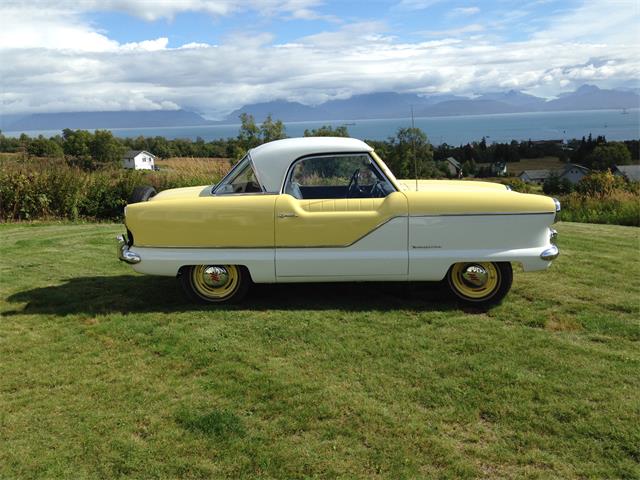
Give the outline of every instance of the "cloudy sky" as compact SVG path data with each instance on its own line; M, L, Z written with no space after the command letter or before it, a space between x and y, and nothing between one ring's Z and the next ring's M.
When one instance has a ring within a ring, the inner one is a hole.
M314 105L330 99L378 91L473 94L489 91L516 89L549 98L587 82L604 88L638 87L640 76L640 0L579 1L569 0L476 1L440 0L243 0L1 0L0 7L0 95L3 113L117 110L189 109L215 119L247 103L283 99Z

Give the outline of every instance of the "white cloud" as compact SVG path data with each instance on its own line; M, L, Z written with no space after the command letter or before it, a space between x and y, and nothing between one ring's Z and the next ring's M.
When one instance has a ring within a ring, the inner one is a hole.
M467 16L474 15L480 12L480 8L474 6L472 7L462 7L454 8L451 12L452 15L457 16Z
M397 4L397 8L401 10L423 10L435 5L444 1L445 0L402 0Z
M460 27L444 30L439 30L427 31L421 32L425 35L433 37L433 36L442 37L455 37L470 33L477 33L485 31L485 26L479 23L475 23Z
M54 16L46 8L20 7L16 4L2 7L3 27L0 31L1 108L4 113L92 110L194 109L215 118L247 103L280 99L316 104L330 99L377 91L472 93L498 89L515 88L548 96L589 81L607 87L640 78L640 63L635 32L639 13L632 8L618 10L597 2L588 2L573 11L563 12L549 19L544 29L523 40L511 41L488 35L469 37L470 33L490 32L490 26L476 23L453 29L428 32L429 41L405 41L389 33L389 25L379 22L361 22L342 25L330 31L304 37L276 46L270 33L228 36L217 45L195 42L171 49L165 37L121 44L91 26L64 3ZM177 2L194 8L205 3L188 0L184 2L167 1L154 15L175 15ZM318 2L288 0L287 15L317 6ZM126 6L144 17L140 1ZM260 0L263 5L282 5L284 0ZM217 8L237 9L230 3L220 2ZM104 5L115 9L118 2L105 0Z

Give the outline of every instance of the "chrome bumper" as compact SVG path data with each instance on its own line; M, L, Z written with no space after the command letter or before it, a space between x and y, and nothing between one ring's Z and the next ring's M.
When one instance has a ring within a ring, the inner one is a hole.
M551 247L546 249L541 253L540 258L546 261L551 261L555 259L559 256L559 250L555 243L557 239L558 234L555 229L550 229L549 233L550 237Z
M118 256L119 260L123 261L130 264L136 264L141 261L141 257L137 254L129 250L129 246L126 241L123 235L117 235L118 245Z

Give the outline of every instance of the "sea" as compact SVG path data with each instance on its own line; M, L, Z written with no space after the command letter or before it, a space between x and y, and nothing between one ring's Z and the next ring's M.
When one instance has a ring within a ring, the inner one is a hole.
M609 140L623 140L640 139L640 109L545 112L428 117L417 117L413 119L415 126L423 130L433 145L443 144L458 145L480 140L483 136L488 143L516 140L567 140L590 135L603 135ZM305 129L312 129L327 125L336 126L347 125L350 137L373 140L384 140L393 135L401 128L411 127L412 118L394 118L390 119L337 120L285 122L286 132L289 137L303 136ZM171 127L125 128L110 128L114 135L119 137L160 136L170 139L182 138L195 140L200 137L206 141L238 136L240 123ZM47 137L61 134L58 130L24 132L31 136L42 134ZM19 136L22 132L2 132L9 136Z

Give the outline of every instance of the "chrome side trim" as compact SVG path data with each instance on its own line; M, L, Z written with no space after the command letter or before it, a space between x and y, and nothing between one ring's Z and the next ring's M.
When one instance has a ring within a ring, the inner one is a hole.
M555 244L557 240L558 232L554 229L550 229L550 242L553 244Z
M123 235L118 235L116 238L118 242L118 256L119 260L131 264L136 264L141 262L141 257L137 254L130 251L126 241Z
M545 250L540 254L540 258L543 260L547 261L551 261L555 259L559 256L559 250L557 246L556 245L552 245L551 247Z
M433 214L414 215L410 215L411 218L417 218L440 217L449 217L472 216L481 216L504 215L550 215L554 212L482 212L480 213L455 213Z

